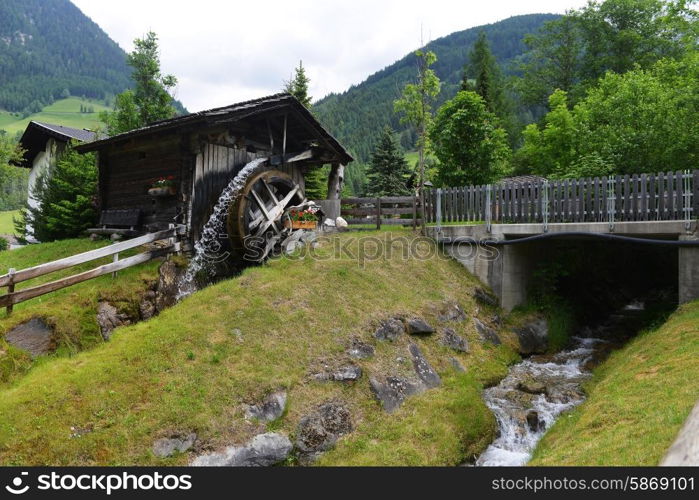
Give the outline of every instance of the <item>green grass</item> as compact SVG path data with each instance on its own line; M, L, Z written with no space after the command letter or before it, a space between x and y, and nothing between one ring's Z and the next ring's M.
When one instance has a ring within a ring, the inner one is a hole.
M99 300L110 300L120 311L135 314L140 296L157 276L156 270L159 263L154 261L119 272L116 279L107 275L15 305L13 313L8 316L4 310L0 313L0 386L17 379L32 369L59 358L71 356L81 351L103 343L96 319L96 311ZM105 240L93 242L88 239L75 239L27 246L16 250L0 252L0 274L5 274L10 267L18 270L97 248L110 243ZM4 341L4 335L14 327L33 317L41 317L54 328L54 338L57 348L55 353L32 361L22 352L15 349ZM33 286L90 269L111 261L109 257L30 280L17 285L17 290Z
M586 387L589 397L580 407L562 416L545 436L535 451L531 465L642 465L653 466L658 464L675 438L684 421L699 397L699 386L696 382L699 375L699 301L681 307L665 324L654 330L642 333L623 348L617 351L595 371L593 379Z
M186 464L193 456L185 454L161 461L151 454L153 440L181 432L197 432L201 449L216 449L244 442L267 427L244 420L241 405L259 400L270 391L285 387L290 392L287 413L270 427L293 437L300 418L316 405L330 399L342 399L351 409L354 431L321 459L324 465L432 464L453 466L484 448L495 433L496 421L481 399L482 386L500 380L517 357L508 345L496 347L481 345L471 321L450 325L470 341L471 353L458 355L437 343L437 336L413 339L443 379L443 386L414 397L391 416L386 415L370 393L367 375L411 369L406 360L408 338L392 343L376 343L372 336L378 321L397 314L419 315L438 327L436 317L445 300L457 301L470 316L477 314L472 292L477 283L457 262L444 258L402 260L397 251L392 259L365 262L364 267L346 256L330 258L333 241L322 244L317 259L282 259L244 271L239 277L223 281L195 294L150 320L116 330L110 342L85 352L43 363L0 392L0 464L71 464ZM310 380L308 370L322 362L340 360L352 336L377 345L375 358L358 362L366 373L354 386ZM361 232L337 235L339 245L359 254ZM448 362L451 356L457 357L469 373L459 375ZM93 429L79 439L70 439L70 426Z
M75 97L70 98L59 100L44 108L41 112L33 114L26 118L22 118L8 112L0 111L0 129L6 130L8 134L13 135L19 131L23 131L31 120L67 126L80 129L85 128L93 130L100 125L99 114L102 111L112 110L105 106L102 102L88 99L83 99ZM80 105L91 106L94 108L94 113L80 113Z
M15 233L13 217L19 217L19 209L14 211L8 211L0 212L0 235L11 235Z

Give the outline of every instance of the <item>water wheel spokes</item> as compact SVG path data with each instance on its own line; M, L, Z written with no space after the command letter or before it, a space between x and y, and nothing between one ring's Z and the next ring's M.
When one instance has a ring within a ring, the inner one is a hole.
M234 252L240 256L245 255L246 260L263 261L277 245L283 240L286 233L284 229L282 219L285 212L289 207L305 201L301 188L286 172L265 169L250 177L239 197L234 201L229 212L228 224L229 236ZM252 245L254 252L245 252L245 247ZM254 258L249 258L250 253L254 253Z

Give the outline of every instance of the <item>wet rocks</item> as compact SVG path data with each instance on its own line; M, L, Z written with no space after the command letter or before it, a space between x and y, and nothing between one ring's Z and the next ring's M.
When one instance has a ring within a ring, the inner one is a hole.
M387 376L383 381L377 378L370 377L370 387L372 392L387 413L392 413L399 408L405 399L410 396L425 391L424 386L401 377Z
M177 302L177 298L179 291L179 284L183 278L186 272L186 268L179 266L172 260L168 260L161 265L159 269L159 276L156 290L155 305L156 312L159 312L166 308L173 306Z
M311 413L301 418L297 428L295 444L300 453L302 462L310 464L319 454L332 448L340 437L352 431L351 415L347 406L339 401L329 401L319 406Z
M379 328L375 331L374 336L377 340L386 341L395 341L399 336L405 332L405 328L403 322L395 318L391 318L382 322Z
M374 347L361 341L361 340L357 338L353 338L347 353L351 358L356 359L368 359L374 356L375 351Z
M246 419L256 419L265 422L270 422L279 419L283 414L286 406L287 398L287 391L278 391L269 395L261 402L255 405L248 405L244 406Z
M128 315L118 312L117 308L113 306L108 302L103 301L98 304L96 319L100 329L101 334L104 340L109 340L114 329L120 326L127 325L131 323Z
M547 392L546 384L544 382L530 378L525 379L521 380L517 383L516 388L518 390L526 393L535 395L540 394L546 394Z
M17 348L28 352L33 358L50 352L55 348L55 344L53 340L53 330L40 318L32 318L32 319L15 327L5 335L5 340L10 344Z
M540 318L527 323L522 327L514 330L517 336L519 343L519 352L523 355L540 354L546 352L548 345L548 322L544 319Z
M458 304L451 303L446 305L446 306L438 316L438 320L442 322L459 322L464 321L467 317L466 313L461 308Z
M456 351L461 352L469 352L469 346L467 340L462 337L456 333L453 329L449 328L445 328L439 340L441 344Z
M489 292L483 288L478 287L474 291L473 297L476 301L484 305L494 307L498 305L498 299L493 295Z
M227 448L222 452L199 456L191 462L191 466L225 466L238 467L261 466L270 466L282 462L288 458L292 450L293 446L288 437L279 433L270 432L256 436L244 446L235 446Z
M435 332L434 328L427 324L425 320L421 318L416 317L408 320L407 323L407 332L412 335L429 335Z
M409 346L409 351L412 357L413 365L416 373L420 379L427 388L434 388L441 385L441 380L438 374L434 370L421 352L416 344L411 343Z
M534 410L531 410L526 413L525 419L529 428L532 432L539 432L545 428L545 421L541 420L538 412Z
M160 458L166 458L171 456L178 452L181 453L185 452L191 448L196 441L197 437L196 433L191 433L183 437L165 438L156 440L151 448L154 455Z
M485 324L479 319L474 317L473 320L474 325L482 341L488 343L495 345L500 345L501 341L495 330L491 328Z

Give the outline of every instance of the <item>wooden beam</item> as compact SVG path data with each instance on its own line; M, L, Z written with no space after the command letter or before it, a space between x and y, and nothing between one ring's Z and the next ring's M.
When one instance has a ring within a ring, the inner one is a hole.
M331 169L330 174L328 180L328 190L327 199L334 200L341 198L342 189L344 180L344 165L337 163L333 163Z
M273 166L313 159L315 155L313 149L309 149L299 153L292 153L285 155L275 155L270 158L268 163Z
M168 229L122 242L117 243L98 249L78 254L54 261L18 271L13 275L7 274L0 277L0 287L8 286L8 284L21 282L53 272L68 268L94 260L105 257L155 241L169 238L176 235L176 229Z
M0 307L10 307L15 304L91 279L107 274L115 272L143 263L147 262L157 257L165 255L178 249L171 245L167 247L142 253L128 258L100 266L94 269L48 283L0 296Z

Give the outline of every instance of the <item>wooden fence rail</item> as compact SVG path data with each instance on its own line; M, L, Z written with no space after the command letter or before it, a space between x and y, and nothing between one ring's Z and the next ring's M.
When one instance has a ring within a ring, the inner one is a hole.
M0 297L0 307L5 307L10 314L14 305L39 296L85 281L110 273L116 272L148 261L160 256L179 251L180 245L176 239L181 230L173 226L169 229L147 234L142 236L94 250L82 253L22 270L9 269L7 274L0 276L0 287L8 287L8 293ZM109 256L114 256L113 262L97 267L93 269L54 281L18 291L14 290L15 284ZM162 248L144 252L119 261L119 253L150 243L168 239L168 245Z
M699 170L649 174L643 174L548 181L543 179L527 182L504 182L499 184L433 189L426 191L425 215L428 223L454 223L462 222L507 223L545 223L639 221L662 220L689 220L699 215Z
M341 214L347 221L349 225L375 225L378 230L383 225L410 225L414 228L422 224L422 216L418 214L420 210L418 197L404 196L402 197L358 198L345 198L341 200ZM411 218L402 218L406 215L411 215Z

